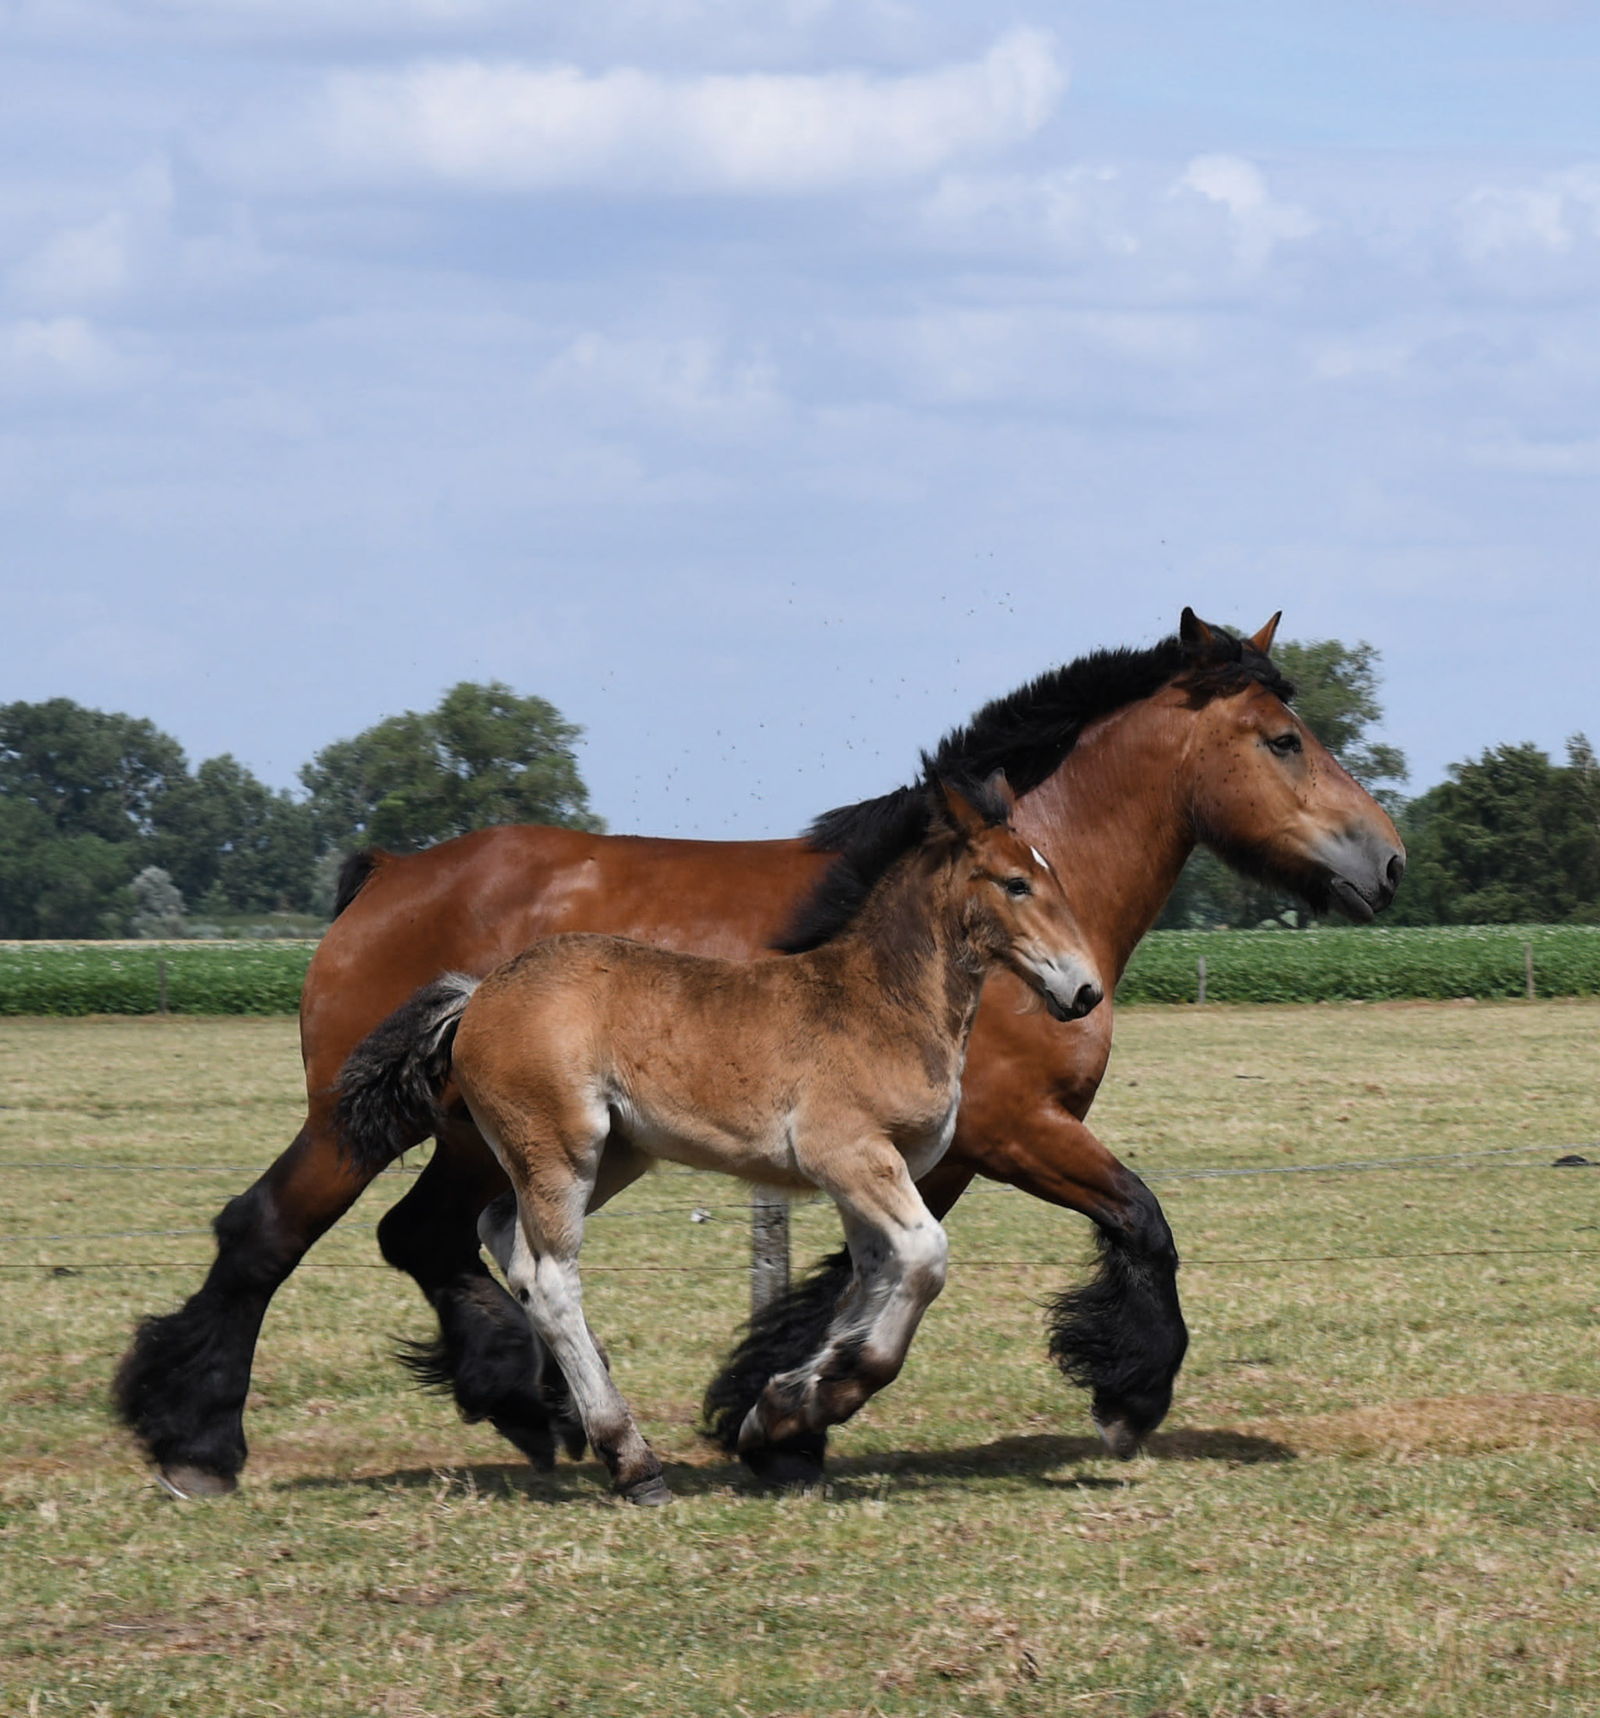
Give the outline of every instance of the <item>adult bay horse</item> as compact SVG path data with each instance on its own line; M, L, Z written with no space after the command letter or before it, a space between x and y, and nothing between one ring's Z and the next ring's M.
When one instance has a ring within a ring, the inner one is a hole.
M300 1012L309 1112L297 1139L216 1221L217 1256L202 1286L181 1308L142 1322L115 1381L118 1408L172 1490L184 1495L232 1490L247 1453L242 1418L256 1338L272 1293L373 1178L344 1148L333 1114L335 1082L353 1046L416 990L451 969L481 976L545 934L588 929L735 960L768 952L835 852L902 802L905 790L821 817L804 839L755 843L661 840L522 826L485 829L413 855L359 854L347 867L338 914L309 969ZM1184 612L1178 635L1145 649L1096 651L994 702L936 748L936 769L981 774L1002 767L1018 795L1017 830L1059 860L1068 897L1109 987L1160 910L1195 844L1205 843L1234 865L1364 921L1390 902L1405 865L1392 822L1292 713L1290 687L1268 657L1277 617L1246 640ZM1001 974L991 980L973 1033L955 1139L920 1194L941 1219L978 1174L1088 1217L1097 1229L1100 1262L1091 1280L1053 1303L1050 1351L1067 1378L1091 1390L1093 1416L1110 1449L1129 1454L1165 1414L1187 1341L1176 1288L1177 1252L1157 1199L1083 1124L1107 1064L1114 1016L1109 1004L1064 1029L1019 1009L1016 982ZM382 1255L417 1281L439 1318L438 1345L417 1358L419 1376L450 1388L464 1417L488 1420L536 1463L553 1459L552 1400L532 1387L527 1321L481 1259L476 1218L508 1184L476 1128L448 1120L423 1173L379 1225ZM766 1381L810 1345L849 1276L837 1257L795 1288L748 1337L707 1398L712 1427L726 1443ZM806 1478L821 1462L820 1434L767 1461L774 1477Z
M841 1211L852 1278L811 1352L766 1384L739 1428L741 1451L786 1445L846 1420L898 1374L921 1317L944 1284L948 1243L915 1184L942 1156L955 1129L966 1050L988 971L1002 966L1033 991L1056 1021L1081 1019L1104 995L1056 872L1008 823L1015 803L999 771L985 783L931 778L892 829L839 855L853 898L810 913L787 961L731 961L589 932L546 937L481 980L452 973L421 990L356 1046L339 1079L338 1123L357 1160L379 1168L438 1129L451 1089L511 1179L515 1209L492 1203L479 1227L538 1338L536 1364L548 1353L570 1387L587 1440L608 1466L617 1492L635 1504L670 1501L661 1463L636 1425L583 1316L578 1260L586 1218L660 1158L776 1187L825 1190Z

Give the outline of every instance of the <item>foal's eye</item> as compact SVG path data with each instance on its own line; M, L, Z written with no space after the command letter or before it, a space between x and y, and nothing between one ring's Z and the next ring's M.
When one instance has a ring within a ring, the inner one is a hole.
M1302 751L1302 742L1298 733L1292 730L1286 733L1268 740L1267 745L1277 756L1286 757Z
M1007 893L1013 897L1020 898L1031 896L1034 891L1031 882L1024 877L1014 876L1005 880L1004 886Z

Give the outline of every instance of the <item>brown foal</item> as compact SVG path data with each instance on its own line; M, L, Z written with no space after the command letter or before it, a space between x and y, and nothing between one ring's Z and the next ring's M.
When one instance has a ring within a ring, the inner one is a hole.
M388 1156L413 1123L396 1112L391 1095L422 1057L429 1100L437 1104L447 1073L510 1178L516 1201L492 1204L479 1223L483 1238L569 1386L589 1441L631 1502L667 1502L661 1466L612 1380L582 1313L578 1260L586 1216L660 1158L785 1189L820 1188L841 1210L854 1275L816 1352L770 1380L743 1420L738 1443L745 1452L841 1423L898 1374L921 1316L944 1284L947 1237L915 1186L947 1149L955 1128L966 1049L986 975L997 964L1019 976L1058 1021L1080 1018L1100 1002L1104 989L1054 870L1009 824L1015 802L1000 773L977 788L931 780L894 838L841 860L846 885L798 937L813 946L782 961L739 962L670 952L619 937L578 933L542 940L477 983L458 974L427 988L354 1051L341 1078L340 1114L354 1153Z

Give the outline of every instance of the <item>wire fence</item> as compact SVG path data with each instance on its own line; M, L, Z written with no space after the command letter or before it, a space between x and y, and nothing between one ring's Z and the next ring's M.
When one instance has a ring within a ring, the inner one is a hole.
M1459 1167L1521 1171L1600 1166L1600 1149L1590 1144L1570 1147L1524 1144L1519 1146L1286 1165L1216 1165L1142 1169L1142 1177L1153 1182L1218 1180L1311 1175L1398 1174ZM91 1260L16 1262L3 1256L20 1250L61 1245L78 1246L130 1240L210 1237L210 1226L0 1235L0 1274L76 1275L92 1271L198 1270L205 1258L155 1261ZM1497 1258L1600 1257L1600 1247L1544 1245L1185 1257L1184 1268L1204 1270L1266 1266ZM242 1176L249 1172L237 1164L96 1163L76 1160L0 1162L0 1173L47 1174ZM752 1208L749 1200L685 1200L667 1204L609 1205L594 1214L590 1221L628 1219L712 1222L722 1213L737 1213L749 1220ZM722 1275L747 1273L751 1266L708 1262L677 1264L586 1264L585 1270L610 1275ZM1054 1264L1049 1259L957 1259L951 1262L955 1271L1034 1270ZM382 1262L306 1259L297 1268L323 1270L388 1270ZM345 1219L328 1231L330 1235L372 1236L376 1224ZM1018 1197L1018 1190L995 1184L970 1189L966 1198ZM415 1177L422 1166L394 1164L378 1179ZM794 1201L803 1205L828 1203L817 1195ZM758 1245L757 1275L762 1268Z

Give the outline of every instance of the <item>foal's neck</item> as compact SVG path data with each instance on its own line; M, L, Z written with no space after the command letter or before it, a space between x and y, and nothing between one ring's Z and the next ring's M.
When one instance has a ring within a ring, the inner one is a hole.
M827 965L859 971L884 1001L955 1041L964 1041L976 1012L979 996L993 956L974 942L956 887L954 865L938 863L919 850L899 860L875 887L847 931L814 952Z

